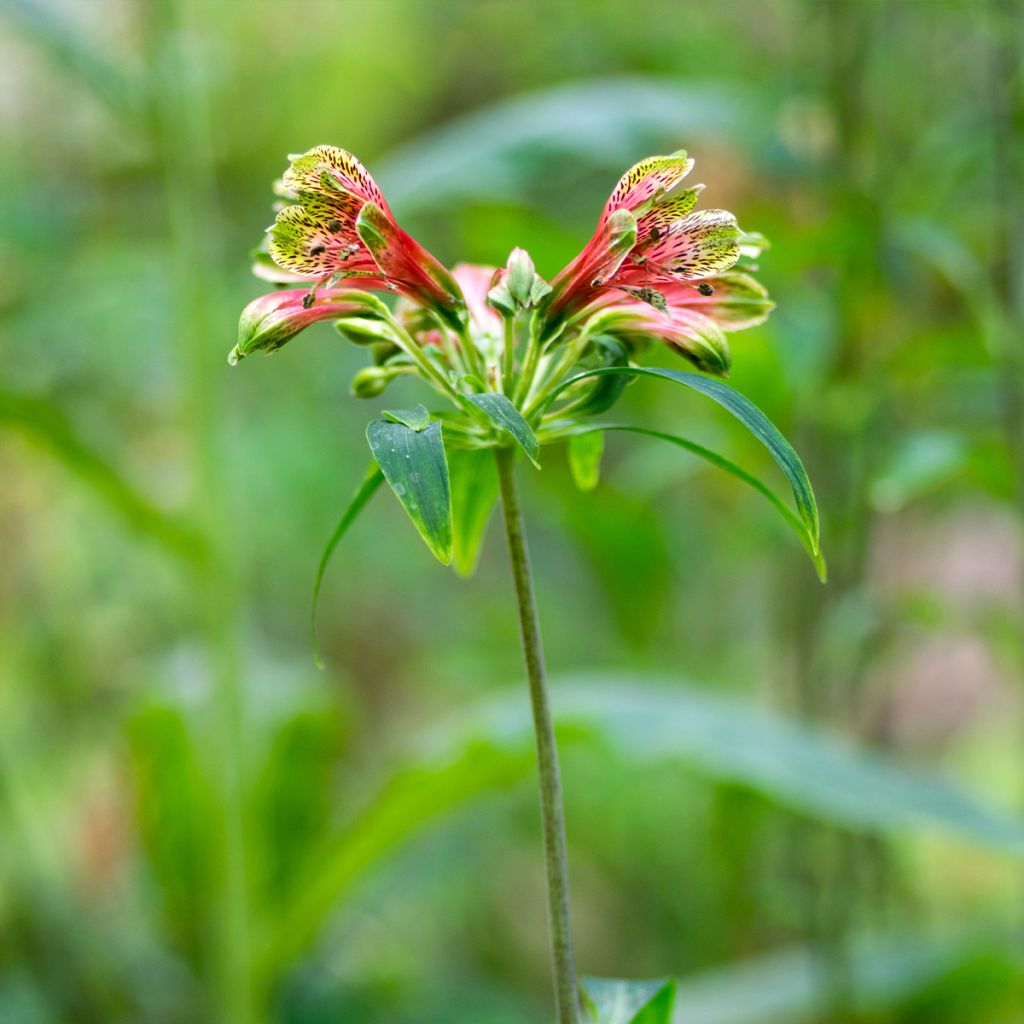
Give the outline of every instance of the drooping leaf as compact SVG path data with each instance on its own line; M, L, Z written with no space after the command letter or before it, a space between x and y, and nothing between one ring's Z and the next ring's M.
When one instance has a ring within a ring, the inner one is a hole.
M468 577L474 573L489 520L497 500L498 484L493 455L489 450L459 450L448 453L453 509L453 564L457 572Z
M578 488L583 491L590 491L596 488L599 481L601 461L604 449L604 434L599 428L572 435L567 442L567 453L571 475Z
M424 405L417 405L413 410L384 410L381 416L392 422L402 424L418 432L425 430L430 422L430 414Z
M584 440L601 432L610 430L634 433L663 440L689 451L717 467L722 469L746 483L764 496L795 532L811 559L822 582L827 579L827 568L825 560L808 528L807 523L798 516L761 481L721 454L682 437L659 431L623 424L595 424L584 426L569 438L569 444Z
M452 508L447 461L439 422L430 423L423 431L404 424L383 419L372 420L367 429L367 438L372 452L386 480L433 554L444 564L449 564L452 556Z
M634 764L681 764L711 779L742 785L784 806L827 822L868 834L897 835L922 829L1024 860L1024 822L949 783L831 733L740 701L671 681L583 674L554 681L553 692L560 744L598 742ZM421 750L393 770L366 812L349 823L324 848L299 899L279 921L264 956L273 961L286 960L310 941L339 898L380 860L434 820L486 792L525 780L534 771L532 725L521 692L462 708L456 718L423 735Z
M817 507L812 488L805 469L795 450L765 415L747 398L719 380L693 373L655 367L630 366L625 368L617 367L605 367L583 371L567 379L552 392L550 399L556 398L559 394L579 381L592 377L619 374L645 376L669 380L686 386L706 396L724 408L745 425L752 434L766 447L789 481L800 517L806 525L816 553L819 549L820 528Z
M326 544L320 560L314 582L311 621L312 642L317 665L322 666L317 629L317 613L319 597L323 578L330 559L339 543L384 479L383 475L375 461L369 467L362 483L352 497Z
M467 395L468 400L486 414L490 420L513 438L536 467L541 468L538 459L540 445L531 427L509 398L502 393L491 393Z
M649 981L633 981L592 978L583 978L581 986L585 1004L594 1024L671 1024L673 1007L675 1002L677 987L675 979L665 978Z

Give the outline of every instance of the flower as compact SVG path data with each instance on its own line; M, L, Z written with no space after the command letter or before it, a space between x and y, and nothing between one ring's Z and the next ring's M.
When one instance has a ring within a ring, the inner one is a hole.
M733 271L704 278L696 287L681 281L662 282L660 290L645 294L643 289L607 288L587 309L592 313L600 310L599 326L607 333L620 335L631 341L651 336L665 341L671 348L705 372L726 377L731 365L731 357L725 333L742 330L764 322L774 307L763 285L747 273Z
M381 190L361 162L342 148L319 146L293 158L274 190L284 200L253 269L257 276L276 283L308 286L272 293L250 303L242 313L232 363L255 351L273 352L314 321L334 319L343 337L371 348L374 363L353 385L354 394L374 397L399 375L414 373L454 402L463 416L475 417L465 398L484 391L500 391L531 418L558 391L559 381L582 366L636 356L647 341L660 341L707 373L726 377L732 363L726 334L762 323L773 307L765 289L747 270L766 244L760 236L741 232L733 215L725 210L694 210L704 185L678 188L695 164L683 151L643 159L623 175L604 206L592 239L549 284L540 278L527 251L514 248L504 268L459 263L450 271L398 226ZM385 304L371 292L397 294L397 302ZM556 416L556 406L541 415Z
M732 213L722 210L693 210L704 185L696 185L670 195L695 163L681 150L669 155L651 157L636 164L622 177L604 207L596 231L581 253L555 277L544 311L546 337L553 337L570 318L583 316L612 301L625 302L630 297L648 305L663 316L648 317L652 326L685 325L690 333L707 330L707 324L695 318L689 307L701 305L702 284L731 269L740 257L743 236Z
M440 262L398 226L381 191L363 165L353 155L337 147L321 145L293 158L276 190L295 203L282 207L269 231L268 255L279 268L313 282L314 288L352 278L360 287L395 290L421 303L458 328L464 312L464 302L457 284Z
M229 362L233 365L246 356L256 351L273 352L280 348L296 334L311 324L320 320L338 318L365 311L365 306L352 300L352 293L346 289L327 289L317 292L313 301L309 301L310 293L303 289L291 289L264 295L250 302L241 313L237 342L229 355Z

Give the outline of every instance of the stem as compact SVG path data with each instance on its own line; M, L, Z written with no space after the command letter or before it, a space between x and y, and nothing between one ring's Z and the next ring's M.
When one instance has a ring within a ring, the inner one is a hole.
M580 1018L570 914L565 822L557 750L548 697L543 651L524 525L514 473L515 454L512 448L497 448L495 452L508 549L516 596L521 636L530 694L538 759L541 808L547 881L554 981L558 1024L577 1024Z

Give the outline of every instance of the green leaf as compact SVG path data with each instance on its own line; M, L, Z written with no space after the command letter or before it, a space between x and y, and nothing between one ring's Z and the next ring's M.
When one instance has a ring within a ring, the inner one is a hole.
M643 376L666 379L681 384L699 392L717 403L742 422L755 437L766 447L789 481L800 517L806 525L815 553L820 550L819 538L820 528L817 507L812 488L802 463L794 449L771 422L750 400L721 381L692 373L655 367L604 367L581 372L561 383L550 395L549 402L577 382L591 377L620 374Z
M412 410L382 410L382 416L392 422L404 425L418 432L424 431L430 423L430 412L422 405L418 405Z
M21 432L34 443L47 450L74 475L84 483L133 529L155 540L176 555L189 561L200 562L209 556L208 540L189 521L162 510L126 480L101 452L92 447L60 410L43 399L0 390L0 427L6 426Z
M574 414L578 416L595 415L605 412L618 401L629 382L627 377L619 375L608 375L598 379L590 386L589 393L574 408ZM627 367L629 363L628 352L620 340L612 335L599 335L592 338L595 353L600 356L603 366Z
M449 564L452 556L452 508L447 460L439 421L419 430L405 424L378 418L369 424L366 433L371 450L388 483L433 554L444 564Z
M359 514L385 478L376 463L371 463L362 483L353 496L338 522L322 553L314 582L311 625L312 643L317 665L322 667L322 661L319 647L317 629L317 610L322 581L328 564L337 546Z
M593 978L584 978L581 985L585 1004L595 1024L670 1024L678 986L673 978L650 981L631 981Z
M533 464L540 469L538 458L540 445L532 429L519 411L508 397L500 393L472 394L467 396L468 400L487 415L493 423L510 435L519 445Z
M634 433L663 440L689 451L740 479L763 495L773 506L796 533L812 561L822 583L827 579L827 568L826 563L805 521L798 516L760 480L717 452L682 437L641 427L617 424L589 425L570 437L569 443L580 441L596 433L610 430Z
M783 805L827 822L863 832L886 835L922 829L934 831L1024 860L1024 823L974 795L845 738L740 701L675 681L635 677L624 680L595 673L554 680L555 711L561 745L599 742L635 765L682 763L701 776L745 786ZM532 723L519 690L460 709L457 716L421 735L419 750L391 768L371 802L323 845L297 898L280 917L260 954L264 968L289 962L310 942L335 905L365 874L431 822L487 792L507 788L529 778L535 770Z
M453 517L453 565L458 573L468 577L474 573L487 526L498 496L498 484L493 455L489 450L451 451L448 456L452 495Z
M596 488L599 481L601 461L604 449L604 436L601 428L596 428L573 435L567 440L567 453L571 474L576 485L582 491L590 491Z

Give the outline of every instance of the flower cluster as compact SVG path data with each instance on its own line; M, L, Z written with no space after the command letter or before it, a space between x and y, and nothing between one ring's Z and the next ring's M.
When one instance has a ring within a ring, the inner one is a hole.
M593 236L580 253L547 284L523 250L514 250L504 268L459 264L450 271L398 226L382 193L362 164L346 150L320 145L294 158L275 190L283 200L254 269L261 278L293 287L256 298L242 313L232 364L255 351L273 352L313 322L331 319L346 338L370 346L373 363L354 377L353 392L364 397L378 396L399 375L416 374L453 402L457 411L446 418L446 433L467 448L502 444L500 433L471 397L489 393L503 394L544 441L558 436L557 425L598 409L589 392L608 390L599 379L565 390L561 385L582 368L629 364L651 341L661 341L707 374L727 376L731 361L725 334L761 323L773 307L764 288L747 271L765 244L760 236L744 234L726 210L695 210L703 185L679 187L694 165L684 152L645 159L626 172L606 203Z

